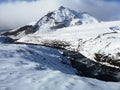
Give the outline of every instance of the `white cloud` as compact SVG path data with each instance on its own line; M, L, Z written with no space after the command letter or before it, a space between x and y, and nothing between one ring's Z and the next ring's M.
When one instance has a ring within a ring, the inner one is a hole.
M21 25L23 25L32 21L38 19L48 12L49 11L53 10L58 7L58 4L56 0L40 0L42 1L31 2L27 3L29 2L22 2L8 3L4 3L0 4L0 27L7 28L12 28L17 27Z
M111 20L111 18L119 14L120 14L119 10L120 12L120 1L119 3L117 2L107 2L104 0L76 0L72 1L70 0L66 0L65 5L68 5L66 6L71 7L75 9L80 10L87 12L88 12L93 15L99 19L104 20Z
M36 0L38 1L28 2L23 2L25 1L20 2L20 1L12 3L13 2L5 3L0 4L0 28L14 28L23 25L32 21L38 19L50 11L51 11L57 8L62 5L70 8L73 9L84 11L88 12L98 18L104 20L115 20L116 18L115 19L116 15L118 18L120 14L120 7L119 5L120 3L112 2L106 2L102 0Z

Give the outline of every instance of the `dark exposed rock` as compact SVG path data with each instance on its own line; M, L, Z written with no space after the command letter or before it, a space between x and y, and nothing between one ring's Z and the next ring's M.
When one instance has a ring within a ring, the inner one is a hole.
M31 25L28 25L24 26L14 31L11 31L3 33L0 35L8 36L12 35L15 36L19 35L22 31L25 31L25 34L30 34L35 32L35 30L33 26Z
M50 16L54 13L52 12L50 12L46 15L44 16L50 17L52 17Z
M117 55L120 56L120 52L118 52Z
M30 43L20 42L14 42L11 44L20 44L33 45L37 45L49 47L59 49L64 49L65 47L69 47L70 45L70 43L63 41L56 40L52 40L48 41L50 40L46 40L44 41L39 44Z
M120 30L120 26L114 26L112 27L108 28L112 30L115 31Z
M94 59L99 62L106 62L112 65L114 65L120 67L120 59L116 59L112 57L111 57L108 55L101 54L97 53L93 54L95 55ZM116 54L119 55L119 53Z
M76 73L79 75L85 76L88 77L95 78L105 81L116 81L114 82L120 81L120 77L118 76L120 72L120 69L118 68L107 66L102 64L98 62L95 62L87 58L81 54L77 52L65 50L63 51L63 55L69 57L71 59L71 63L72 67L76 68L80 73ZM101 57L101 56L102 55L98 56Z
M32 27L34 26L27 26L25 30L25 34L30 34L35 32L34 28Z
M64 23L60 23L55 26L52 26L51 29L57 29L65 27L65 24Z
M69 47L70 45L70 43L64 41L56 40L49 40L51 41L47 40L43 42L42 41L42 45L52 47L53 48L62 49L66 47Z
M84 24L80 21L78 21L74 24L77 25L81 25Z

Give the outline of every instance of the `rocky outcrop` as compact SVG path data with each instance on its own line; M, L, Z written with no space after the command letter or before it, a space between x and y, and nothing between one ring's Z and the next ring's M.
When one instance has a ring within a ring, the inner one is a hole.
M70 46L70 43L64 41L56 40L49 40L51 41L47 40L43 42L41 42L43 46L48 46L53 48L62 49L63 49Z
M6 36L12 36L10 35L15 36L16 36L20 34L22 32L24 32L26 34L30 34L35 32L35 30L33 26L31 25L28 25L24 26L14 31L11 31L0 34Z
M72 67L76 68L78 71L78 73L76 74L88 77L95 78L105 81L113 81L115 82L120 81L120 75L119 77L120 69L118 68L112 67L104 65L98 62L94 62L94 61L89 59L81 54L77 52L73 51L64 50L63 53L64 56L69 57L69 58L71 61L71 63Z
M40 44L29 43L21 42L13 42L13 44L20 44L33 45L37 45L49 47L57 49L63 49L70 46L70 43L64 41L56 40L45 40L45 41L40 43Z
M95 53L95 55L94 59L99 62L106 62L112 65L120 67L120 59L117 59L112 56L112 58L110 55L106 55L98 53ZM119 51L116 56L120 56L120 55Z

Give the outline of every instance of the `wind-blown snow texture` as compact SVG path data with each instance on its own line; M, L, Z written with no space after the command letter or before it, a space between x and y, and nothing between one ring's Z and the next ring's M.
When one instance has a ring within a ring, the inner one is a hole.
M61 55L59 51L51 48L43 47L39 46L23 45L14 45L0 44L0 90L57 90L55 89L62 90L109 90L120 90L120 83L106 82L101 81L94 79L87 78L81 77L75 75L76 71L68 65L64 64L61 63L61 60L69 60L67 59Z

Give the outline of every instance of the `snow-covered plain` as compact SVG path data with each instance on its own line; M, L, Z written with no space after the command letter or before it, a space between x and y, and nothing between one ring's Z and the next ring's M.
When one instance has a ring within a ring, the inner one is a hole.
M106 82L88 78L82 77L76 75L75 76L76 70L74 69L70 66L66 64L61 63L62 60L70 61L69 60L62 56L60 52L58 50L46 47L29 45L1 44L0 45L0 90L57 90L55 89L60 90L120 90L120 83L118 82Z

